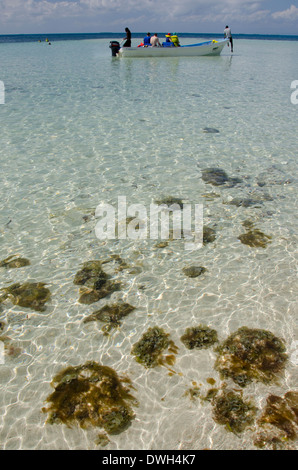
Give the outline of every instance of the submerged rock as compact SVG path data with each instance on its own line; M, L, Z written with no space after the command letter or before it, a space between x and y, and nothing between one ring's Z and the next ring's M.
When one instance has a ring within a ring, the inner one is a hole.
M0 262L0 267L13 268L19 268L30 265L30 261L28 259L19 257L14 257L14 255L12 255L7 258L1 261Z
M289 171L285 171L286 167L282 166L274 165L266 169L266 171L260 173L257 177L257 182L258 186L262 187L266 185L285 185L290 184L296 180L290 175Z
M63 423L70 427L75 424L85 429L91 426L104 428L108 434L119 434L128 428L135 416L129 402L133 400L136 405L136 401L124 384L131 386L131 382L127 379L119 378L117 374L112 368L101 365L95 362L87 362L86 364L74 367L68 367L55 376L51 384L55 390L47 399L48 406L41 411L48 413L47 423L52 424L56 424Z
M213 134L221 132L219 130L215 128L205 127L203 130L204 133L211 133Z
M248 245L252 247L259 247L266 248L269 243L271 243L271 241L272 237L263 233L263 232L258 229L254 227L252 223L248 221L244 221L243 225L246 229L246 233L245 234L241 234L238 238L241 242L242 243Z
M205 198L210 201L214 200L215 199L220 197L220 194L215 193L213 192L209 192L211 193L202 194L201 196Z
M0 343L1 341L3 348L1 353L8 357L12 357L15 358L21 355L23 351L22 350L20 347L11 341L11 338L4 336L1 335L0 338Z
M210 347L218 341L218 338L216 330L212 329L207 326L203 325L199 325L198 327L187 328L184 335L180 338L183 344L189 349L205 349Z
M156 326L149 329L142 337L133 347L131 353L135 356L136 360L147 368L151 368L160 365L165 365L165 363L172 364L174 360L174 355L164 357L162 353L167 349L172 353L177 353L177 348L173 342L169 338L169 334L165 333L163 329Z
M242 182L242 180L238 178L232 178L228 176L226 172L222 169L218 168L207 168L202 170L202 178L204 182L210 184L214 186L220 186L224 185L227 187L232 187Z
M182 270L183 272L187 277L194 278L199 276L206 272L208 270L204 267L198 266L189 266L191 267L186 267Z
M272 241L270 241L272 237L265 234L259 230L257 229L253 229L244 234L240 235L238 238L241 242L242 243L250 246L251 247L260 247L265 248Z
M10 286L1 290L5 292L4 296L2 297L2 301L8 298L11 300L14 305L16 305L27 308L31 308L37 311L45 311L45 303L51 298L51 293L49 289L45 287L46 284L40 282L36 283L26 282L28 283L21 284L17 283Z
M104 447L110 443L110 441L107 435L108 434L103 433L99 433L95 442L95 444L99 446Z
M243 400L242 396L232 391L225 390L222 394L213 400L213 420L217 423L225 426L227 430L236 433L240 433L244 431L247 426L251 425L254 421L257 409L251 402Z
M285 346L282 340L274 335L269 331L261 329L255 329L243 327L232 334L220 345L216 349L218 356L214 367L219 371L223 378L229 377L240 386L244 387L253 381L259 381L266 384L276 380L276 374L283 372L287 358Z
M203 245L205 245L208 243L212 243L216 238L216 234L215 230L209 227L205 226L203 226Z
M83 285L92 289L98 290L105 284L109 277L103 270L101 261L96 260L92 261L84 262L82 269L77 272L73 281L75 285Z
M260 191L254 191L251 195L250 197L242 197L244 198L238 197L232 199L232 200L224 202L224 204L233 205L237 207L251 207L260 205L267 201L271 201L274 199L268 194L264 193Z
M121 289L121 283L112 281L106 281L104 285L98 289L95 289L81 288L80 291L79 303L86 304L91 304L96 302L110 295L114 292L122 290Z
M85 286L80 289L80 294L79 302L83 304L90 304L96 302L101 299L107 296L116 291L119 291L121 287L120 283L109 281L110 277L107 273L103 271L101 261L95 260L84 263L82 269L75 275L74 282L75 285L80 285Z
M250 198L235 198L228 202L224 202L224 204L233 205L237 207L250 207L262 204L263 202L256 199Z
M224 185L225 183L229 181L229 179L227 173L223 170L219 168L208 168L202 170L202 178L204 182L216 186Z
M169 242L165 241L161 242L159 242L154 245L155 248L164 248L168 246L169 244Z
M125 317L136 308L127 303L118 303L111 305L107 305L90 315L84 319L84 323L88 323L94 321L100 321L106 323L106 325L103 329L104 332L107 332L116 327L121 325L121 319Z
M287 439L296 439L298 428L298 391L289 391L282 397L274 395L268 395L266 402L266 406L264 411L258 422L262 426L271 425L281 431L281 434L276 435L274 439L280 439L281 442ZM271 433L267 433L267 440L263 438L264 444L270 440L272 443L272 437ZM259 447L263 447L260 444Z
M181 198L174 197L170 196L168 196L154 202L158 205L163 205L171 206L176 204L177 205L181 208L183 208L183 202Z
M114 254L110 256L111 260L113 260L118 263L118 267L117 271L122 271L126 269L130 269L130 265L123 259L122 258L121 256L117 254Z

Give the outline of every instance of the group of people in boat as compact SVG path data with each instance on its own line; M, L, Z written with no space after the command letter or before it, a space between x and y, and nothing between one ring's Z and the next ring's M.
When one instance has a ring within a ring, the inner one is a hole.
M180 46L179 39L176 33L169 33L165 35L166 41L161 44L158 37L157 33L151 36L152 35L148 32L142 43L137 47L169 47L173 46L178 47ZM231 46L231 52L233 52L233 40L232 36L231 29L227 24L224 30L224 37L230 40L228 44ZM128 27L125 28L126 36L124 39L125 42L122 47L131 47L131 32Z
M157 34L152 35L148 32L146 36L143 41L138 47L168 47L173 46L178 47L180 46L179 39L176 33L170 34L172 33L165 34L166 40L161 44Z
M169 33L165 35L166 39L161 45L161 43L156 32L152 36L150 32L149 31L145 37L144 36L143 42L137 47L172 47L170 46L178 47L180 46L179 39L176 33L170 34L172 33ZM123 40L125 41L125 42L122 47L131 47L131 33L129 29L130 28L125 28L126 36Z

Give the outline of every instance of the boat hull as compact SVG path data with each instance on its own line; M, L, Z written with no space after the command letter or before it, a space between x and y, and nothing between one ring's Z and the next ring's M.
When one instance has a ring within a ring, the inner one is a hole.
M141 57L169 57L192 56L215 56L220 55L224 47L228 43L228 39L224 39L216 42L210 41L202 43L188 45L177 47L130 47L120 48L120 49L117 55L120 57L130 57L134 58Z

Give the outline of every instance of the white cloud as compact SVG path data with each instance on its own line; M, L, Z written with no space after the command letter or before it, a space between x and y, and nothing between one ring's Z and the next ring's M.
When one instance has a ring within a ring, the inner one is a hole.
M254 11L258 9L263 0L258 1L252 0L171 0L171 2L163 2L159 0L125 0L0 0L0 9L1 15L8 17L14 16L19 17L30 15L58 15L69 16L76 15L80 13L91 14L95 12L113 12L117 15L124 15L129 12L130 16L133 12L143 12L144 16L163 15L179 18L179 14L190 19L190 15L202 16L207 13L214 13L229 12L231 17L236 13L248 11Z
M286 10L273 13L272 16L275 19L295 20L298 20L298 9L295 5L291 5L290 8L286 9Z
M234 33L240 24L238 31L242 33L243 27L256 31L257 26L263 32L263 24L277 20L297 18L297 9L293 4L289 9L282 12L273 13L265 7L271 4L270 0L172 0L168 1L156 0L117 0L0 0L0 27L2 33L10 32L14 33L44 31L52 32L59 31L63 32L72 31L123 31L125 26L131 27L132 31L141 31L148 28L160 31L173 29L180 31L217 31L226 24L231 24Z
M78 2L68 1L57 1L51 2L47 0L2 0L0 6L0 11L2 19L11 20L21 20L43 18L48 18L73 15L78 15L81 10Z

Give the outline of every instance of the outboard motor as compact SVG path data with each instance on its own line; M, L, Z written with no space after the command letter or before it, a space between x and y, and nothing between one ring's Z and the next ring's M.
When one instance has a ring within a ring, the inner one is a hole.
M113 58L114 56L115 58L120 49L120 43L117 41L110 41L110 46L109 46L111 49Z

